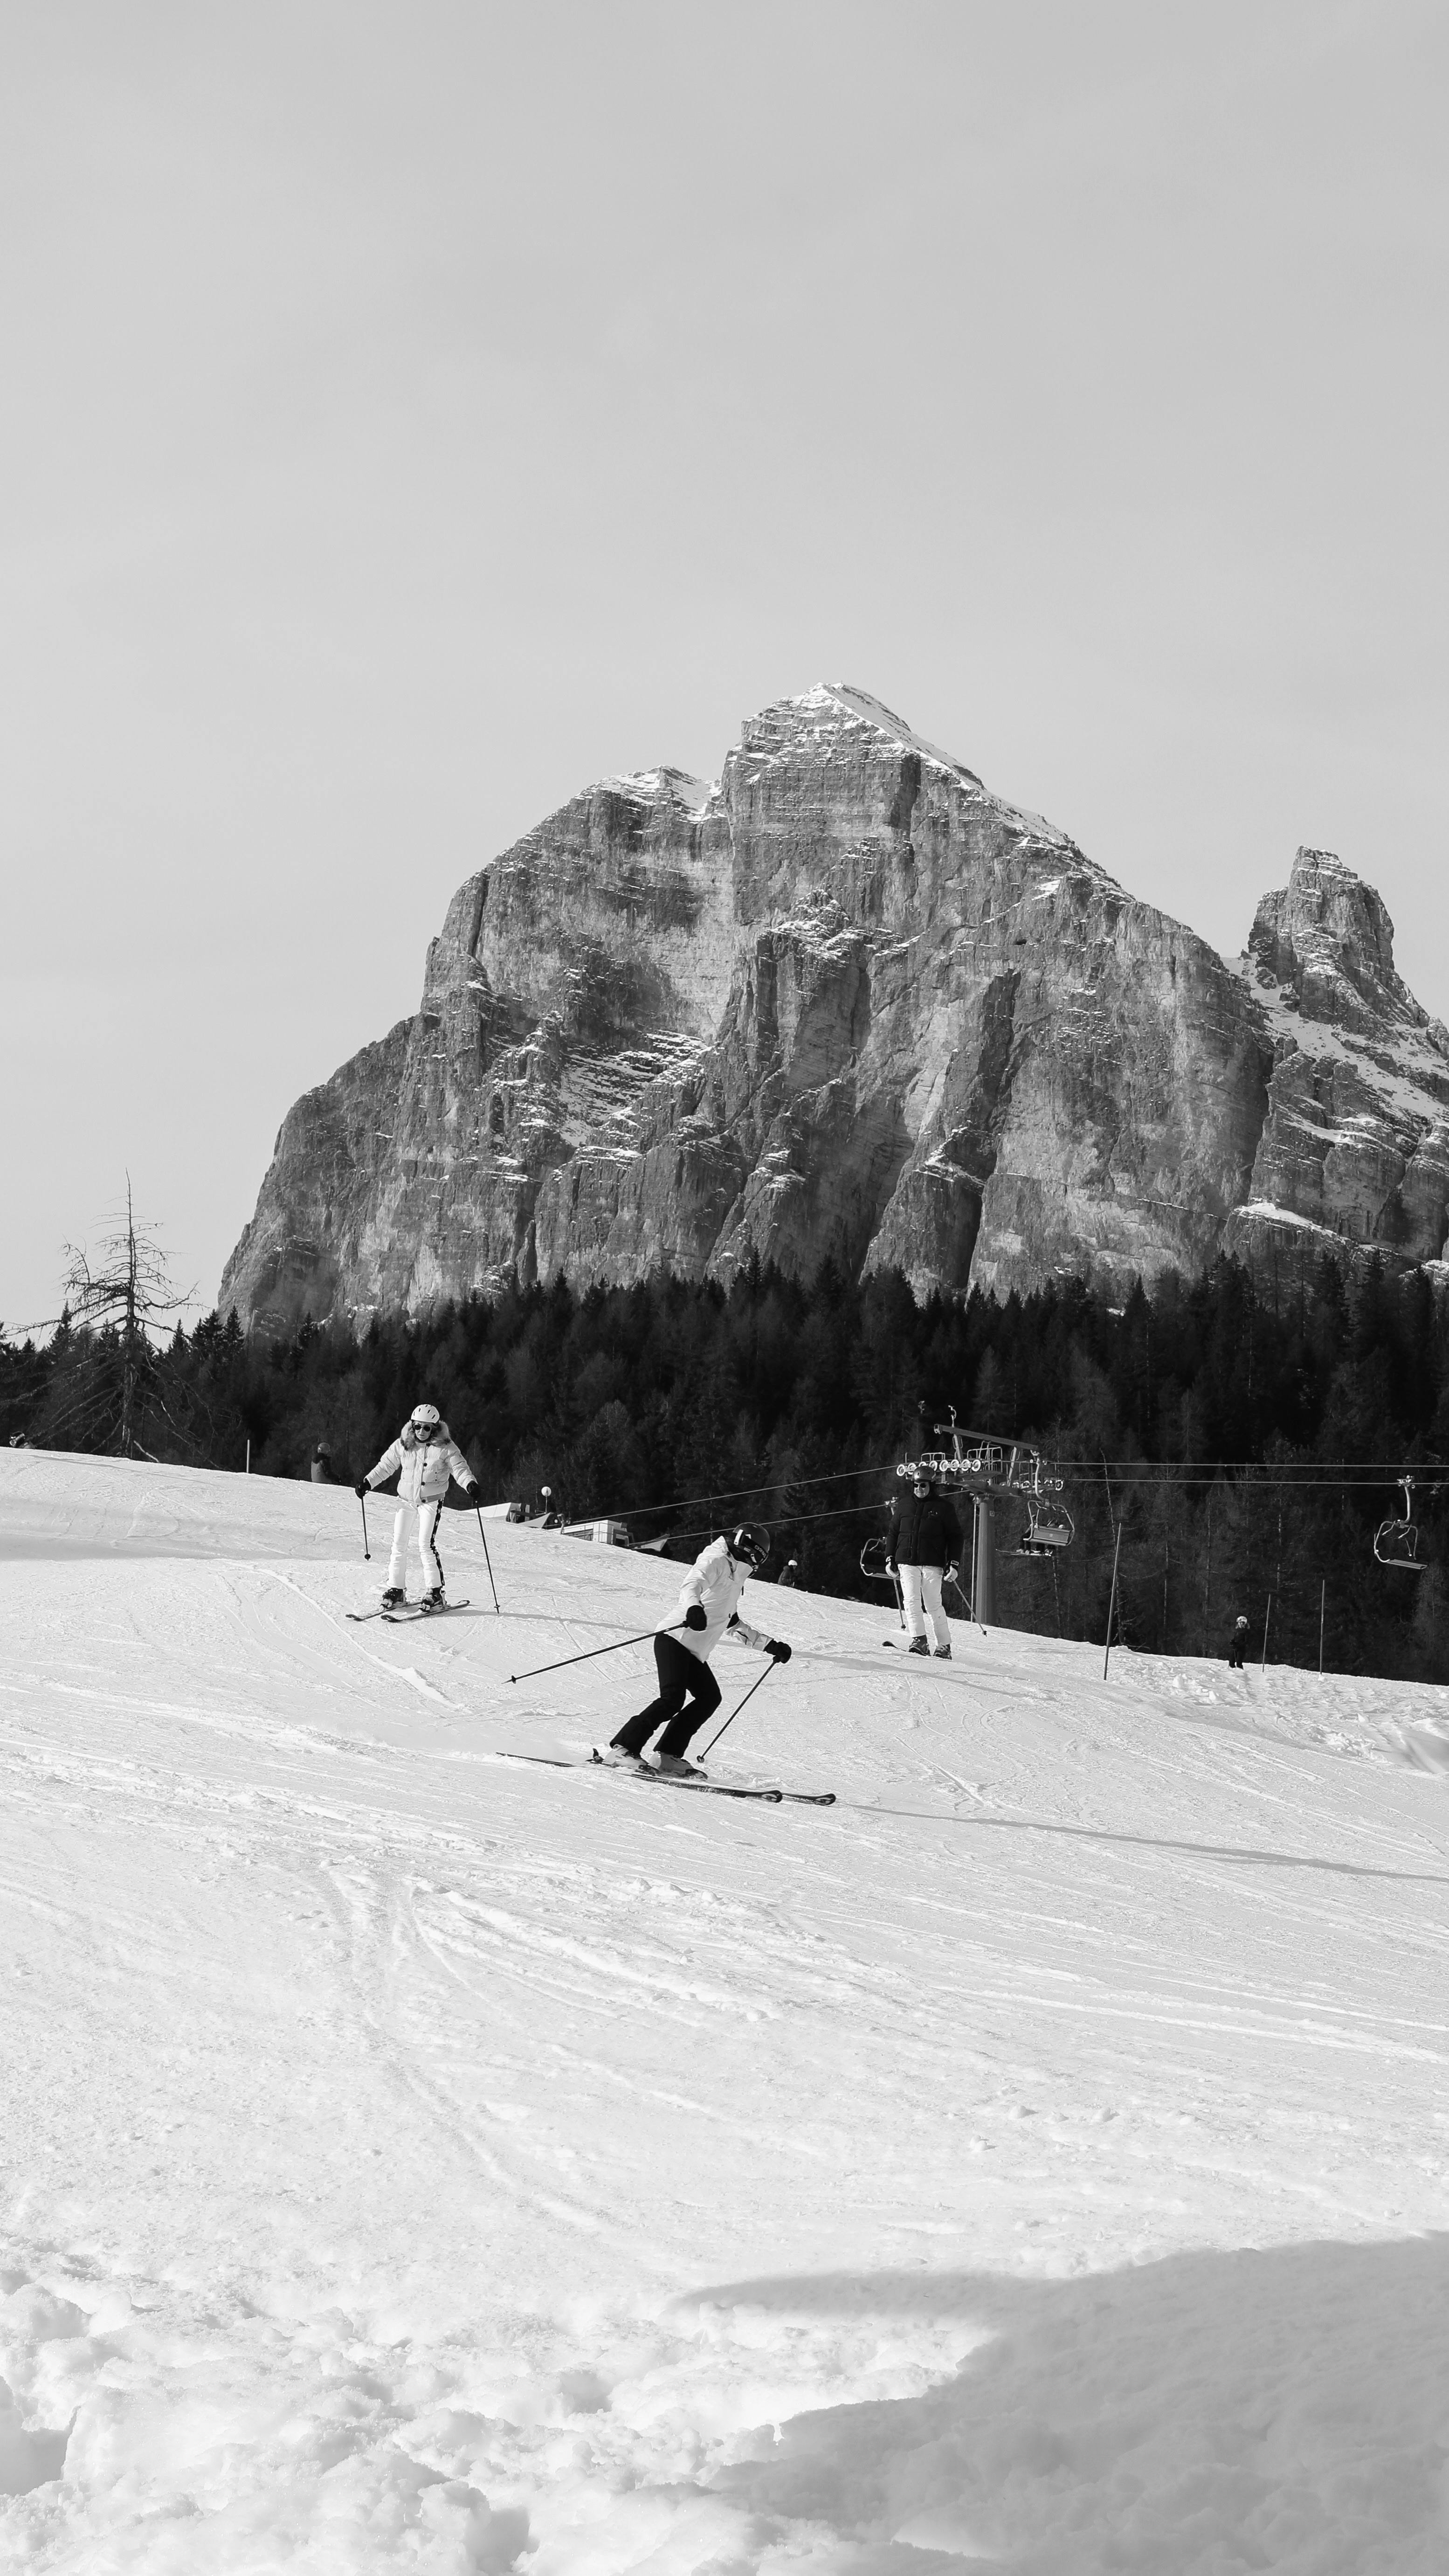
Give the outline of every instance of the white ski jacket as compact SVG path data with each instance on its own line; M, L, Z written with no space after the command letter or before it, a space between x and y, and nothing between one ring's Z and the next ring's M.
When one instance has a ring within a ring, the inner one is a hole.
M769 1640L737 1615L749 1569L734 1560L723 1537L711 1543L696 1560L681 1587L674 1617L679 1621L691 1606L700 1605L707 1613L704 1629L678 1628L679 1643L700 1660L707 1662L714 1646L726 1632L740 1642L763 1651Z
M446 1424L442 1421L424 1442L407 1425L365 1478L372 1489L400 1468L399 1501L415 1509L422 1503L441 1501L446 1495L451 1476L466 1490L473 1491L475 1480L467 1460L452 1439Z

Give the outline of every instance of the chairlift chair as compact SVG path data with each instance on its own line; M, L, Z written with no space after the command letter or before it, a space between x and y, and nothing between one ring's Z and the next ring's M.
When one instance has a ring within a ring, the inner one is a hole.
M1373 1541L1374 1555L1381 1564L1396 1570L1423 1571L1426 1566L1418 1554L1420 1532L1412 1517L1413 1478L1407 1477L1401 1480L1404 1503L1402 1516L1392 1516L1380 1524Z
M1049 1559L1072 1542L1075 1524L1063 1505L1027 1495L1025 1499L1028 1518L1027 1530L1016 1551L1018 1555L1033 1559Z
M900 1620L904 1626L904 1609L899 1579L888 1558L889 1541L886 1535L882 1534L866 1540L860 1552L859 1563L861 1573L868 1579L890 1584Z
M883 1534L867 1539L860 1552L859 1565L862 1576L894 1585L894 1578L888 1562L888 1540Z

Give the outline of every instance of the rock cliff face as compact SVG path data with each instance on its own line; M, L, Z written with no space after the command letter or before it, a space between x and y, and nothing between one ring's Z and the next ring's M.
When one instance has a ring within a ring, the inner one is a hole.
M828 1253L853 1271L896 1264L921 1289L1023 1288L1075 1272L1115 1292L1172 1264L1190 1272L1223 1244L1256 1261L1312 1230L1434 1259L1449 1225L1449 1045L1393 972L1391 924L1378 897L1325 853L1300 852L1288 889L1260 906L1248 956L1231 968L1189 930L1129 896L1052 826L1016 810L859 690L822 686L752 718L714 788L667 769L596 784L463 884L428 955L421 1010L296 1104L284 1122L254 1217L226 1268L220 1302L272 1330L336 1310L410 1309L513 1279L629 1282L660 1266L726 1278L754 1253L808 1275Z
M1331 853L1299 848L1287 889L1261 900L1240 972L1259 1002L1274 1048L1274 1067L1248 1200L1229 1217L1224 1247L1259 1268L1301 1261L1326 1243L1379 1250L1401 1264L1440 1261L1449 1225L1449 1034L1420 1007L1394 968L1392 923L1379 896Z

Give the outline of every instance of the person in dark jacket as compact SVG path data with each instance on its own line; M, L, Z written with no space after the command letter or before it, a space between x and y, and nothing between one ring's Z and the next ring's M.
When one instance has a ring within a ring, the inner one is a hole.
M1248 1621L1245 1614L1239 1614L1229 1644L1227 1660L1230 1669L1244 1669L1244 1654L1248 1636Z
M910 1495L898 1497L892 1506L887 1537L887 1562L899 1578L909 1637L908 1652L923 1655L933 1651L938 1658L950 1659L949 1625L942 1605L942 1576L959 1554L963 1542L961 1529L950 1501L935 1490L928 1468L919 1463L915 1470ZM935 1647L927 1641L927 1621Z

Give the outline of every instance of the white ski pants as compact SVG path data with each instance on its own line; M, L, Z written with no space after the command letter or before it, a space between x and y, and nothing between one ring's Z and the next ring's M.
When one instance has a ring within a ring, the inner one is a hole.
M443 1577L440 1558L434 1544L434 1532L442 1506L439 1500L421 1502L416 1506L400 1500L396 1511L388 1573L389 1588L405 1586L408 1545L415 1522L424 1590L442 1587Z
M942 1605L943 1569L901 1563L898 1569L908 1631L911 1638L925 1636L929 1625L934 1644L940 1648L950 1644L949 1624Z

